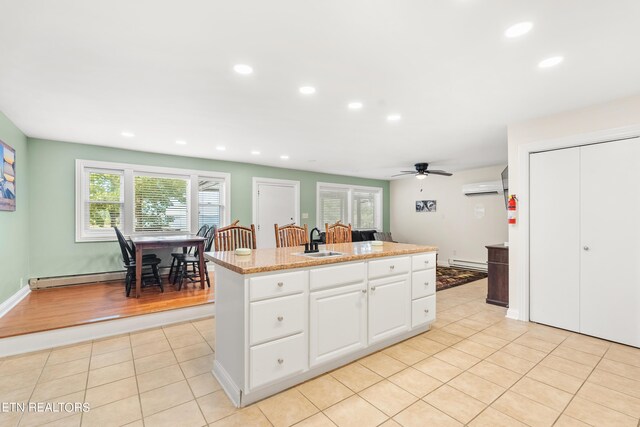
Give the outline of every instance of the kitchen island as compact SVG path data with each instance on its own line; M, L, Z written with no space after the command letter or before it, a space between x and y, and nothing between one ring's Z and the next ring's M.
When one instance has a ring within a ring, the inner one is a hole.
M242 407L398 342L428 330L435 317L436 247L385 242L379 247L366 242L322 245L318 254L303 254L303 247L258 249L247 255L237 255L233 252L209 252L204 256L215 263L216 333L214 374L234 404Z

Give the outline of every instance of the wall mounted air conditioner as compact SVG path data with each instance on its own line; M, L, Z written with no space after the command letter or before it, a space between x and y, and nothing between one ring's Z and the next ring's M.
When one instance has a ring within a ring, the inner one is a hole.
M462 186L462 191L464 195L471 196L493 194L501 194L503 191L503 189L501 181L491 181L489 182L480 182L471 184L467 184Z

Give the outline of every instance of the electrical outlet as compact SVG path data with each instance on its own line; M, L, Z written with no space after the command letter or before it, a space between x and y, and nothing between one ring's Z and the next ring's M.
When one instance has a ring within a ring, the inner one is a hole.
M302 213L302 219L307 219L309 218L309 214L307 213Z

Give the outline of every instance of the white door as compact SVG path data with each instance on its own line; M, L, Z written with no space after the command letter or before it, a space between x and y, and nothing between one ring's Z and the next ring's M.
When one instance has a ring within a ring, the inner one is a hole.
M310 343L310 366L315 366L353 352L366 346L366 302L366 285L362 282L355 284L322 291L315 291L310 293L310 331L309 335Z
M410 282L409 275L406 274L369 281L369 344L391 337L405 331L409 330L411 319L411 307Z
M541 323L579 332L580 252L580 148L567 149L531 154L530 162L530 320Z
M276 247L275 240L274 224L284 225L298 222L298 188L295 184L270 182L262 182L258 181L255 187L256 194L254 195L255 207L255 215L254 220L256 228L257 247L262 248Z
M640 138L586 146L581 148L581 243L581 301L580 324L582 333L640 347Z

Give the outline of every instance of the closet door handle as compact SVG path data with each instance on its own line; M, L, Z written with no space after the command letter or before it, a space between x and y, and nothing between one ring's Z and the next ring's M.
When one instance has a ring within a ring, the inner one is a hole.
M584 246L583 249L585 251L589 251L590 250L589 246Z

